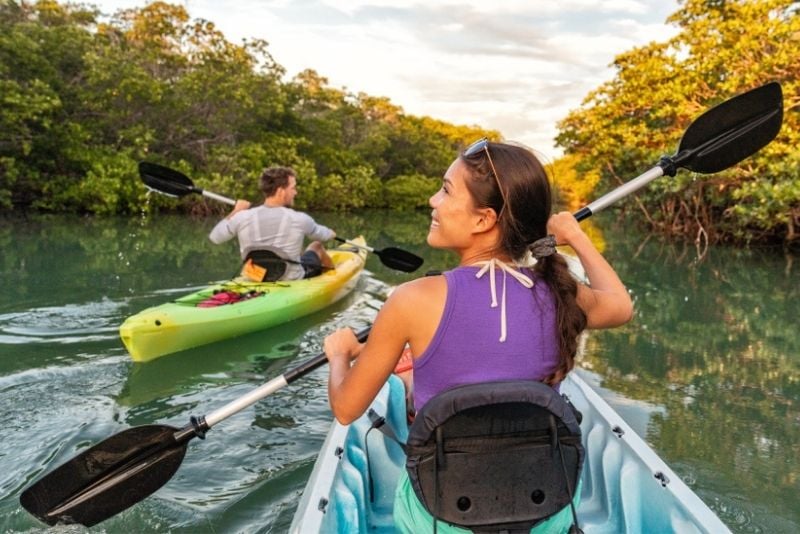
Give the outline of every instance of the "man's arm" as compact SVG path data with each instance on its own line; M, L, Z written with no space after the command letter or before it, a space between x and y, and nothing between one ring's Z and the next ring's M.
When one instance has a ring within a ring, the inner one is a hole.
M235 214L250 208L251 205L249 201L243 200L237 200L232 211L213 228L209 235L209 239L215 244L220 244L229 240L236 236L237 232L235 226L230 223Z
M303 219L303 230L305 235L312 240L323 241L333 240L336 236L336 232L326 226L316 223L310 215L301 212Z

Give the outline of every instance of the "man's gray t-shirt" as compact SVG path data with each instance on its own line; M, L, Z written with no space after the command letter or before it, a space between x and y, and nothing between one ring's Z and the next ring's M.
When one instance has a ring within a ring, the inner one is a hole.
M308 214L285 207L270 207L263 204L257 207L237 212L232 217L221 220L211 231L209 238L214 244L220 244L237 236L242 260L252 250L271 250L283 258L299 262L303 250L304 236L314 240L325 241L334 238L334 231L317 223ZM289 262L282 279L287 280L302 279L305 273L301 265Z

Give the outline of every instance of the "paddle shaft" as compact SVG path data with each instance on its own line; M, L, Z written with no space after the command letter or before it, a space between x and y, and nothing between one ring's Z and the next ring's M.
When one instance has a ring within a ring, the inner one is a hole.
M348 244L357 248L365 250L374 254L376 251L375 249L369 246L365 245L361 245L349 240L338 237L333 238L337 241Z
M606 194L573 214L576 219L581 221L664 175L674 176L679 168L684 168L700 173L712 173L728 168L756 152L771 141L780 129L783 113L782 92L779 84L772 82L729 99L703 113L685 130L676 155L662 157L658 164L644 173Z
M228 197L204 190L200 189L201 194L206 197L234 206L237 202L235 200Z
M26 510L47 524L53 525L59 522L76 523L91 526L126 509L150 495L170 480L181 464L190 441L196 437L204 438L210 427L327 363L326 355L320 354L205 417L190 417L190 423L181 428L164 425L147 425L129 428L106 439L61 465L27 488L20 496L20 502ZM357 333L357 338L363 342L368 336L370 327Z
M205 423L209 429L221 421L242 410L288 385L327 363L327 356L323 353L308 360L280 376L273 379L252 391L205 416ZM355 334L359 342L364 342L368 337L371 327L367 327Z
M620 186L584 207L574 213L574 217L579 221L583 220L636 191L665 174L664 169L660 166L655 166L644 173Z

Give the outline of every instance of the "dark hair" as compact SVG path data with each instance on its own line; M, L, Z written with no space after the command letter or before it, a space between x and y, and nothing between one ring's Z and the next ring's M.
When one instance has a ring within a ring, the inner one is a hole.
M495 177L489 159L483 149L468 156L460 155L471 174L466 185L477 208L491 208L499 215L500 239L497 252L502 252L517 260L522 259L533 242L547 235L546 225L552 211L552 197L550 185L545 169L533 153L524 147L510 144L492 142L487 145L494 167L499 175ZM534 269L549 286L555 295L559 341L559 365L544 382L553 385L559 383L574 366L579 334L586 328L586 316L577 303L577 283L570 273L565 259L558 253L538 259ZM498 188L498 181L504 189L502 193ZM504 206L504 196L509 203Z
M264 170L260 178L260 188L267 198L273 195L279 188L288 186L290 176L296 176L295 172L292 168L286 167L271 167Z

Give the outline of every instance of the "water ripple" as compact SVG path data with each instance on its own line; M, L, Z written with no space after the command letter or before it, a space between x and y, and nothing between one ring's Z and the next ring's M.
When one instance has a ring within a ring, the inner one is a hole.
M68 304L60 306L33 308L28 310L0 315L0 344L49 343L70 343L113 339L116 335L122 309L128 304L124 301L114 301L105 298L99 301L80 304Z

